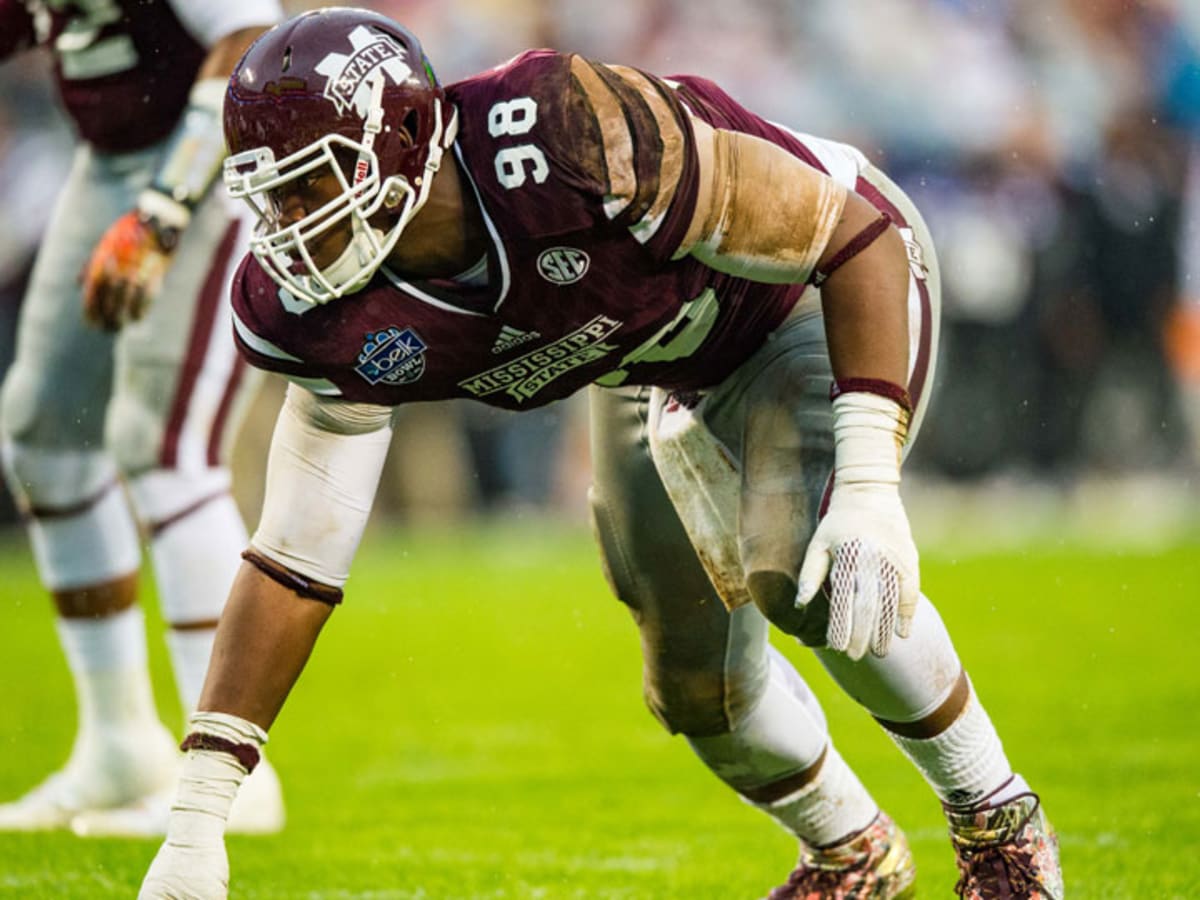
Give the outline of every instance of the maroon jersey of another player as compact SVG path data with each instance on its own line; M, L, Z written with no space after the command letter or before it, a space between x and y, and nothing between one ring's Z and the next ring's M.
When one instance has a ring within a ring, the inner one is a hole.
M526 409L568 396L587 384L652 384L679 389L699 389L718 383L748 357L786 317L803 286L762 284L722 274L689 256L672 260L690 222L697 192L698 166L686 109L716 126L761 135L811 162L796 138L746 111L709 81L685 77L665 81L628 68L601 65L550 51L529 51L505 65L447 88L461 118L456 150L479 200L490 236L486 287L447 281L409 282L383 268L364 290L319 307L297 302L248 257L237 275L233 296L238 345L251 364L283 373L319 393L381 404L468 397L499 407Z
M64 107L82 138L104 152L128 152L146 147L165 137L172 129L186 105L191 87L206 51L182 26L167 0L78 0L69 3L46 0L0 0L0 56L36 43L52 49L56 81Z

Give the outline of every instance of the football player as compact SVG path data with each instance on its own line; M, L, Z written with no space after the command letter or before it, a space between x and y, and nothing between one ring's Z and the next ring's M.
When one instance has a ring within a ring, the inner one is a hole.
M74 3L0 0L0 57L37 44L52 53L58 92L80 140L38 256L19 321L16 358L4 379L1 407L4 474L25 516L37 569L58 613L57 630L76 688L79 726L67 764L19 800L0 807L0 831L72 827L82 833L162 833L180 757L175 740L159 720L151 693L143 619L136 597L141 532L149 542L179 697L185 712L195 709L220 613L245 542L245 529L229 492L228 449L235 427L256 383L234 351L225 292L246 238L223 190L213 189L224 153L220 118L227 75L253 38L283 17L277 0L215 0L201 4L164 0L83 0ZM241 831L276 831L284 821L276 775L268 768L241 804L230 826Z
M166 837L144 881L141 897L225 897L229 869L221 831L240 780L255 768L269 729L343 591L389 443L394 410L408 402L461 397L522 411L591 387L594 476L591 506L608 577L641 629L647 702L666 729L681 734L715 775L798 838L799 862L772 898L908 897L916 874L905 838L838 753L813 694L767 640L770 623L812 647L837 681L872 714L929 783L944 807L961 874L959 896L1061 897L1056 841L1036 795L1014 770L934 607L920 592L917 554L898 492L902 456L925 415L937 341L940 278L928 231L908 198L857 150L762 120L702 77L665 77L541 49L443 89L411 32L376 13L331 9L299 16L257 40L234 72L225 102L226 185L255 208L260 222L234 285L234 328L245 358L292 381L272 442L265 507L222 619Z

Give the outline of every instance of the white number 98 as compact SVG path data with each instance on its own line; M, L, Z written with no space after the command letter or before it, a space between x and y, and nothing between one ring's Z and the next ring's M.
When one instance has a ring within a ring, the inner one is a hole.
M536 184L544 183L549 174L549 167L542 150L532 143L527 143L504 148L498 151L495 158L495 171L499 183L507 189L519 187L531 176ZM521 97L510 100L498 102L488 111L488 133L494 137L522 135L527 133L533 128L537 118L537 104L531 97Z

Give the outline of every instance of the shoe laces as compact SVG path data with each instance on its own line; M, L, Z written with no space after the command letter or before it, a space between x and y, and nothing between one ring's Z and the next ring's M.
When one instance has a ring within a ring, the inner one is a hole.
M1032 891L1040 886L1039 873L1028 837L1021 836L1006 842L961 850L960 867L962 874L955 887L956 896L967 897L967 890L974 890L981 900L1003 900L1030 896Z
M841 896L840 891L844 891L848 885L854 883L855 875L866 866L868 859L864 858L844 867L832 868L802 864L790 873L784 886L774 889L768 896L768 900L790 900L790 898L805 897L814 892L820 896L831 898Z
M823 898L841 897L847 888L862 883L870 877L870 869L875 861L872 854L877 845L865 832L846 844L826 850L809 851L803 855L799 864L789 875L786 883L768 895L768 900L787 900L798 897L802 898L814 893Z

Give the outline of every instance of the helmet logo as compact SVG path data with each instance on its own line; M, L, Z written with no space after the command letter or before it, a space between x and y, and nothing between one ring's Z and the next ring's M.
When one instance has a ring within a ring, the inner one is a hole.
M579 281L587 272L590 262L588 254L579 249L559 246L547 249L538 256L537 263L538 272L546 280L557 285L566 285Z
M330 53L314 68L328 78L323 95L333 102L339 114L353 108L360 117L366 117L371 105L371 83L385 73L396 85L408 81L413 72L407 61L406 49L387 35L372 31L360 24L350 32L349 39L353 49L350 54Z

